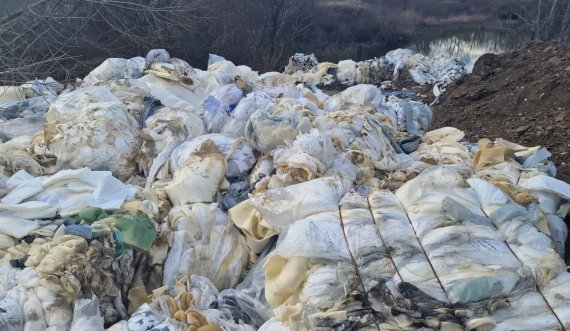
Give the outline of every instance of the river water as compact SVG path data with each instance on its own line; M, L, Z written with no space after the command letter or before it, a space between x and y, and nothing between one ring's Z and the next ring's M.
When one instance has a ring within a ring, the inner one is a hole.
M466 67L471 71L477 59L481 56L487 53L499 54L513 49L522 42L525 41L526 36L512 31L476 31L472 32L465 32L447 37L428 40L417 41L405 46L415 52L420 53L431 57L443 54L450 56L459 60L466 64Z
M411 42L364 46L356 53L356 60L362 60L384 56L388 51L399 48L407 48L427 56L431 57L444 54L462 61L470 72L478 58L484 54L489 53L498 54L512 50L527 39L528 35L526 34L507 29L473 29L459 32L453 31L446 34L439 33L430 37L429 35L423 35L421 40L417 40Z

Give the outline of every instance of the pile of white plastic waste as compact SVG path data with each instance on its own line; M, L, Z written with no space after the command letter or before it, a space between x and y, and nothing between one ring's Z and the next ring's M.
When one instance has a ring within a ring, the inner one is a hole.
M358 62L351 60L343 60L336 64L328 62L320 63L313 54L309 55L298 53L291 57L284 73L290 75L295 81L304 83L310 86L327 86L335 83L350 86L357 84L374 84L390 90L401 78L403 72L407 72L413 81L418 85L426 85L433 86L433 93L437 100L450 84L468 73L464 63L445 55L440 55L432 58L419 54L414 54L410 49L398 49L387 53L385 57Z
M274 72L262 74L212 55L207 70L199 70L161 50L152 50L146 58L108 59L80 82L64 87L52 80L34 81L17 88L4 88L0 152L0 330L88 330L137 331L158 330L227 331L264 330L564 330L570 328L570 277L563 259L568 230L563 220L570 210L570 185L553 178L555 170L544 147L526 147L500 139L469 144L458 129L446 128L430 131L432 111L424 104L383 94L375 85L359 84L331 97L315 87L329 75L342 76L343 66L321 65L312 57L297 56L298 71L289 65L286 74ZM308 79L296 86L299 71ZM370 73L383 65L370 61ZM430 66L421 75L434 75Z

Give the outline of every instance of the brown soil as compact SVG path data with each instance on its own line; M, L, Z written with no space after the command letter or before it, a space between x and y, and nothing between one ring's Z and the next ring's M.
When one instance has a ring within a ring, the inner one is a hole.
M544 145L552 154L552 160L557 166L559 179L570 182L570 127L568 122L570 118L570 44L551 42L529 42L512 52L499 55L487 54L480 58L475 65L473 73L462 78L448 88L441 101L434 109L435 119L434 128L452 126L464 130L469 140L476 143L479 138L503 138L527 146Z

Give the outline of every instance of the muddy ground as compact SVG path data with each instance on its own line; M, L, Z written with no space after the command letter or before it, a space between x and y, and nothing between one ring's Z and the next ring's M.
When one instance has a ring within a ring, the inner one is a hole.
M523 45L515 51L499 55L486 54L477 61L472 74L465 76L452 85L443 96L441 103L434 107L435 121L434 128L445 126L453 126L465 131L468 139L474 142L481 138L503 138L527 146L541 145L548 148L553 155L552 159L557 166L559 179L570 182L570 127L569 123L570 93L570 44L551 42L531 42Z

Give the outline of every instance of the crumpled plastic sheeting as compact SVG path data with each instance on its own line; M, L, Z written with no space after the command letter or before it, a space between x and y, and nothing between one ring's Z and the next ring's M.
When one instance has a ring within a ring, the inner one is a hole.
M197 115L180 109L164 107L159 109L145 120L146 127L141 132L140 136L142 140L141 153L141 157L139 160L139 165L147 175L147 184L151 183L156 179L162 179L167 177L169 173L169 160L172 152L185 141L195 137L201 136L207 132L201 118Z
M24 100L2 105L0 105L1 114L0 117L0 134L4 136L2 139L8 140L22 135L31 136L39 132L43 129L44 121L44 115L49 110L50 102L54 100L54 97L36 96L38 97L29 98Z
M64 89L64 85L58 82L50 76L45 79L36 79L29 81L25 83L20 86L21 90L27 98L32 98L40 96L51 98L56 96L60 94Z
M397 80L400 70L407 69L416 83L423 85L427 84L434 85L434 84L440 88L444 88L454 81L467 73L464 64L447 56L443 55L436 56L432 59L419 54L413 54L412 50L402 49L398 49L388 53L385 58L388 63L395 66L394 73L395 80Z
M433 118L433 114L431 109L423 103L414 101L410 101L410 105L413 112L412 118L414 127L418 130L426 132L430 129L432 122ZM406 115L404 110L401 104L402 101L396 97L390 95L387 102L390 106L390 108L394 110L397 116L397 125L399 131L406 131L409 124L406 120Z
M290 75L295 73L299 71L307 71L312 69L316 67L319 63L317 59L314 54L306 55L302 53L295 53L290 59L288 64L285 68L284 73Z
M249 319L241 313L236 301L234 292L230 290L219 292L216 288L207 278L199 276L190 276L181 273L177 278L174 286L157 289L148 299L149 303L142 304L127 322L127 330L194 330L217 331L223 330L236 331L251 331L256 329L247 323Z
M300 133L306 133L313 127L308 118L302 116L296 112L291 110L278 114L272 114L267 111L261 110L256 110L250 117L245 129L245 136L249 142L263 152L267 153L279 146L284 144L286 140L292 140Z
M63 217L72 215L87 207L97 207L109 210L119 210L125 201L133 199L137 189L126 185L112 176L110 172L92 171L87 168L73 170L63 170L49 177L33 177L22 170L10 178L7 184L12 187L8 194L1 200L5 207L0 207L0 215L24 218L53 218L56 212Z
M274 98L284 97L295 98L299 98L301 95L300 91L296 88L294 80L290 79L288 76L275 72L270 72L259 76L259 82L255 83L256 88L266 93Z
M319 117L315 121L315 127L321 132L326 132L330 137L336 149L345 153L360 169L359 178L364 181L371 176L371 172L375 169L384 170L396 170L398 162L396 157L396 153L390 141L391 137L389 133L394 127L392 126L395 121L395 117L387 116L356 107L340 111L335 111Z
M235 84L227 84L229 85L224 85L215 90L206 97L202 103L201 107L202 107L204 111L203 118L209 133L220 133L229 119L230 114L243 96L243 91L238 88Z
M318 130L312 129L309 133L301 134L287 147L281 147L274 150L274 158L275 166L282 171L287 172L294 182L302 182L322 176L332 167L336 151L329 136L324 134L320 134Z
M276 230L282 230L289 225L297 220L302 219L311 215L324 212L331 212L338 209L338 203L347 189L341 179L333 177L325 177L278 189L272 189L260 194L254 195L250 198L254 206L261 214L263 218L262 224Z
M348 85L352 85L355 83L357 74L357 63L352 60L343 60L338 63L337 74L337 78L341 84Z
M410 49L398 49L388 53L382 58L376 58L358 62L351 60L341 60L338 64L320 63L315 58L313 63L310 57L303 54L296 54L290 58L289 64L285 69L284 73L296 81L311 85L327 86L336 83L348 86L356 84L371 84L387 86L391 86L400 79L402 70L407 70L414 81L420 85L433 85L433 93L437 101L448 85L468 73L464 63L452 58L442 55L431 58L418 54L414 54ZM392 71L392 81L388 80L388 71Z
M174 174L173 181L167 185L164 189L174 206L190 203L205 202L213 202L219 187L223 180L226 172L227 164L225 157L212 140L206 140L195 149L184 162L181 167L176 170Z
M140 146L138 139L139 127L134 118L127 113L122 103L107 89L100 87L89 87L80 89L61 96L54 102L46 116L46 122L42 137L47 149L46 154L53 155L56 159L55 169L90 167L96 170L109 170L119 178L125 180L133 174L136 168L135 160Z
M20 253L27 257L26 266L18 275L18 286L9 290L7 294L16 295L20 293L24 318L22 322L25 330L45 329L50 330L69 330L73 315L73 305L82 303L75 300L88 293L92 293L100 298L99 308L106 323L113 323L126 317L126 310L120 301L121 291L116 284L128 284L132 278L133 269L125 274L113 265L113 257L108 248L98 243L89 245L84 239L74 236L63 235L58 231L52 241L37 239L29 246L20 245ZM123 270L128 269L131 264L129 260L132 256L132 252L123 256L121 260ZM18 257L15 252L11 252L11 257Z
M177 275L181 273L200 275L208 278L220 290L234 287L237 283L246 266L249 259L249 250L246 245L245 240L239 233L236 228L232 226L227 217L215 204L193 204L173 208L169 213L169 225L174 229L171 248L164 266L164 285L174 285ZM221 274L219 270L227 270ZM209 259L208 263L202 262Z
M106 60L86 76L83 81L85 86L93 86L98 83L113 80L118 80L128 78L138 78L142 76L145 65L145 59L141 57L130 58L132 59L112 58Z
M145 115L145 103L150 97L150 91L144 84L134 79L126 79L124 80L117 80L103 81L96 84L96 86L100 86L109 89L111 93L119 99L123 104L128 113L139 123L144 122L151 114Z
M226 178L241 178L252 169L256 161L252 147L247 142L244 138L235 138L220 134L207 134L189 140L177 147L172 153L170 157L170 171L174 173L187 161L189 155L198 148L198 146L207 140L211 140L224 155L227 161L227 170L225 174Z
M254 204L248 198L228 210L228 214L231 220L242 232L245 236L248 247L256 254L260 254L267 246L272 237L277 235L278 231L263 224L262 223L262 217L260 212L256 209Z
M341 111L346 109L349 105L368 106L373 107L379 111L384 101L384 97L379 89L372 85L357 85L349 88L340 93L333 96L325 102L324 109L327 112Z
M250 93L244 98L240 100L231 113L221 132L221 133L229 135L233 137L239 137L244 136L245 127L249 118L255 111L260 110L264 111L275 104L270 96L263 92L255 91Z

